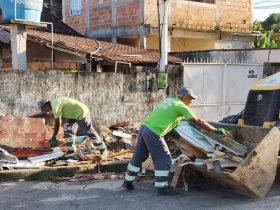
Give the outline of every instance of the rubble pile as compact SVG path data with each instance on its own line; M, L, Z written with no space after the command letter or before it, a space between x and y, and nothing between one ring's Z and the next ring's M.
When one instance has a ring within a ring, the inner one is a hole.
M25 147L14 148L3 145L0 146L0 168L2 170L9 169L34 168L63 166L88 164L93 163L103 163L107 161L118 161L127 160L131 158L135 142L136 134L137 130L126 123L121 122L107 127L101 125L98 127L98 131L108 147L109 154L105 161L99 158L99 151L94 146L89 138L85 136L77 136L73 145L73 138L63 138L63 133L59 133L57 145L56 147L51 147L51 143L44 139L37 140L41 148L32 148L27 146ZM46 128L47 136L49 136L48 133L52 133L53 127L47 124ZM2 148L6 148L8 150L1 149Z
M239 143L228 137L222 137L218 135L210 133L206 133L201 131L196 127L186 121L182 121L176 129L179 137L174 140L176 145L183 154L176 158L177 162L180 158L181 166L186 165L194 165L199 166L211 171L218 173L222 171L228 172L232 172L242 163L245 158L247 154L248 150L245 146Z

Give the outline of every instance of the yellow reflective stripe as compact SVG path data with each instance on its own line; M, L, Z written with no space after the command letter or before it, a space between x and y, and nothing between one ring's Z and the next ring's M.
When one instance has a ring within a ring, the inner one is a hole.
M155 182L155 187L163 187L168 186L168 182L167 181L165 182Z
M125 180L130 181L134 181L136 177L135 176L131 176L126 173L125 178Z
M138 167L136 167L132 165L129 163L128 166L128 170L132 171L133 172L139 172L140 170L140 168Z
M155 176L168 176L169 175L169 171L161 170L155 170Z

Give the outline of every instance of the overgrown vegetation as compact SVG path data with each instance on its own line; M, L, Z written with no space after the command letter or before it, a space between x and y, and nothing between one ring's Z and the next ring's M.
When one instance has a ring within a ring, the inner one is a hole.
M268 48L279 47L280 45L280 39L277 38L280 36L276 36L279 34L280 30L280 13L273 13L264 21L255 21L253 26L253 30L256 31L260 31L261 33L261 35L257 37L253 45L254 48Z
M51 0L45 0L43 1L44 7L48 7L48 9L51 5Z

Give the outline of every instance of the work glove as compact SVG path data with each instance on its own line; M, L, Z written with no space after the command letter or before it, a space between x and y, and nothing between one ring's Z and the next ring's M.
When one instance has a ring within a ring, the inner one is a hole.
M52 147L56 147L58 144L58 142L56 138L54 137L52 137L49 141L50 146Z
M221 128L216 128L215 133L221 135L225 137L229 134L228 133L225 129Z

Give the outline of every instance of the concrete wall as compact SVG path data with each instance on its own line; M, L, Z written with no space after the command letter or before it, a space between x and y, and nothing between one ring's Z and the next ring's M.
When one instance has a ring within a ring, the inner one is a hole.
M60 71L42 71L38 72L30 71L23 72L17 71L0 71L0 116L6 115L23 116L27 116L34 115L39 113L36 103L39 99L44 98L50 99L62 96L71 97L80 100L89 106L94 120L105 124L110 124L118 121L141 122L148 112L150 112L159 101L167 95L165 93L174 94L176 90L182 83L182 67L174 67L169 70L171 73L170 78L170 89L156 91L148 89L154 83L148 83L151 78L151 74L146 72L131 74L99 73L94 73L66 74Z
M209 62L234 63L258 63L262 64L266 62L271 63L279 63L280 49L247 49L243 50L217 50L185 52L170 53L170 55L175 55L173 56L179 57L185 60L185 61L189 60L190 61L200 61L204 62L205 61Z

